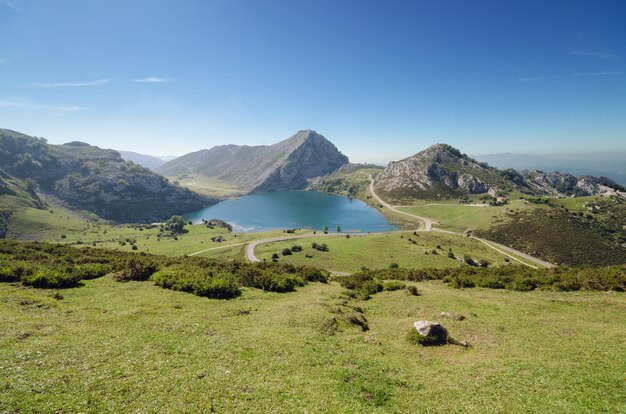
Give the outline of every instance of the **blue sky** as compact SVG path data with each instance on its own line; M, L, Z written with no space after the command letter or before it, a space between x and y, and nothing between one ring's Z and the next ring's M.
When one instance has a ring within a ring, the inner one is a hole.
M98 146L160 155L179 154L227 143L254 145L275 143L302 129L314 129L326 136L354 161L382 163L406 157L435 142L447 142L470 154L509 152L524 153L626 153L626 1L374 1L350 0L310 1L255 0L187 1L0 0L0 126L47 138L54 144L80 139Z

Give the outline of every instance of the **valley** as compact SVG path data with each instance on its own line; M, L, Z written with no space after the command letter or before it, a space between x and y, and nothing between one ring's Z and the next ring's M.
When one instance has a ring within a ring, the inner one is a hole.
M131 412L151 406L168 411L256 412L306 410L325 412L406 412L418 405L427 412L453 411L460 405L473 412L541 412L553 408L573 412L618 412L624 398L617 375L626 368L619 361L626 288L623 188L593 178L577 180L562 176L522 175L475 165L452 147L436 145L412 158L416 170L404 169L414 183L405 189L406 175L394 176L398 168L393 162L387 168L345 163L320 176L304 177L293 160L253 176L268 177L262 184L242 184L246 173L202 175L195 170L165 178L117 158L114 152L77 144L63 150L107 157L104 165L88 161L79 168L82 179L107 181L89 172L111 168L131 183L139 177L160 180L165 189L211 204L192 209L166 196L174 215L126 211L116 220L103 214L99 197L129 209L155 201L155 194L126 189L121 199L110 201L102 191L85 204L80 194L69 196L42 176L36 181L3 174L1 199L6 240L0 243L0 347L5 362L0 368L0 407L25 412L59 411ZM452 338L447 346L423 347L407 341L413 319L436 320L444 323ZM319 136L309 132L287 139L305 146L310 136L319 145ZM26 177L9 155L3 168ZM583 400L577 388L582 381L589 391ZM466 167L487 170L469 178ZM502 389L524 388L524 393L502 394ZM143 217L143 221L126 222L128 217Z

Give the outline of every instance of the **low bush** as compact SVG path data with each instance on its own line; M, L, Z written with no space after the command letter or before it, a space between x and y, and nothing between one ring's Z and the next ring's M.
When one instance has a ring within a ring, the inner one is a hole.
M239 296L241 292L235 279L231 274L224 272L217 273L200 268L194 268L187 266L181 266L167 268L154 273L151 278L156 285L164 288L191 293L200 296L218 299L227 299Z
M396 281L387 281L383 283L383 290L386 291L393 291L406 289L406 284L402 282Z
M126 263L123 269L114 276L115 280L122 282L133 281L144 281L149 279L158 269L158 265L153 261L146 259L131 258Z
M21 281L24 285L47 289L52 288L57 289L74 287L78 285L80 281L80 277L67 269L57 268L40 268L29 274L25 275L21 278Z
M408 293L413 296L419 296L420 294L416 286L412 285L408 285L407 288Z

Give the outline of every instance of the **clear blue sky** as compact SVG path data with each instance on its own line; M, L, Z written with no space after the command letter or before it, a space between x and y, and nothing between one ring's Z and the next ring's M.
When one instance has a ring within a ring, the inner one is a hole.
M44 137L55 144L78 139L103 147L174 156L219 144L270 144L288 137L300 129L315 129L326 136L354 161L380 163L408 156L435 142L447 142L470 154L502 152L542 153L561 152L626 152L626 1L612 1L374 1L352 0L306 1L258 0L186 1L0 0L0 126Z

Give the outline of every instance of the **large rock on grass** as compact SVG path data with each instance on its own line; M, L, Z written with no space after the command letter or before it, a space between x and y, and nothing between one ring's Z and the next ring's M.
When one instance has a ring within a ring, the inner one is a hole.
M418 321L414 323L415 329L419 335L418 342L423 345L441 345L447 343L449 336L447 329L440 324L435 322L427 321Z

